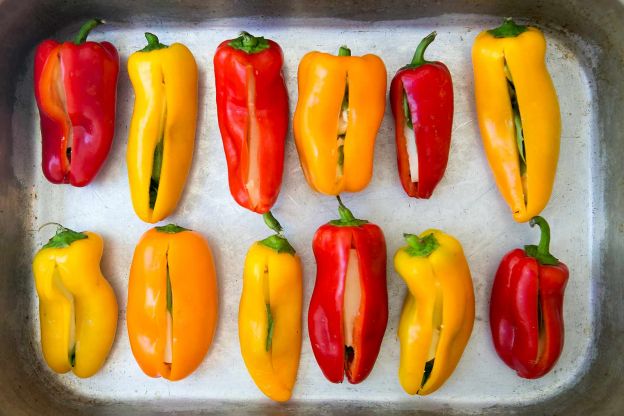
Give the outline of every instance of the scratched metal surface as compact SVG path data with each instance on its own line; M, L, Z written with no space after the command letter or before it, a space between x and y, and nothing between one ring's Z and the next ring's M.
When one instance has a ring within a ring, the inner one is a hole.
M605 234L604 175L596 84L592 70L602 47L553 25L544 27L548 42L547 63L559 96L563 123L560 161L552 199L543 214L553 227L552 252L567 263L571 274L565 298L566 344L556 368L541 380L521 380L499 360L491 344L488 320L489 295L494 272L502 255L511 249L538 240L538 231L514 222L493 181L482 148L475 114L470 48L480 30L498 25L500 17L448 14L440 16L407 20L373 21L319 18L226 18L183 24L141 18L123 23L113 20L95 31L90 40L109 40L118 47L121 57L116 134L111 154L95 182L83 189L51 185L41 176L38 119L32 91L32 47L17 78L11 122L11 170L22 191L28 252L21 255L20 310L11 313L22 323L21 333L13 338L25 341L16 357L23 361L24 380L41 384L49 396L68 395L76 412L97 404L99 412L154 410L224 410L239 405L269 413L284 411L330 412L343 406L439 412L496 412L554 400L570 391L587 372L596 354L596 277L600 272L598 251ZM314 359L307 334L306 313L315 278L315 264L311 249L312 235L320 225L337 216L335 199L312 192L304 179L290 130L288 134L283 187L274 210L304 264L303 344L298 379L290 405L274 407L254 385L245 368L238 345L237 318L243 260L250 244L269 234L260 217L239 207L228 193L225 160L216 119L214 78L212 58L216 45L243 29L279 41L285 53L284 74L289 92L291 115L296 103L296 69L301 57L310 49L333 52L346 43L355 54L376 53L386 62L389 83L396 70L409 61L418 41L434 29L439 33L426 58L445 62L454 76L455 114L449 164L445 176L429 201L410 199L404 193L397 178L392 117L389 104L377 138L373 179L365 191L342 196L356 216L373 221L384 229L388 247L389 322L379 357L371 375L361 385L333 385L325 380ZM216 262L220 294L220 315L214 343L200 368L185 380L174 383L145 376L134 361L126 333L125 309L128 273L135 244L150 226L137 218L131 207L125 163L125 149L134 96L125 70L128 55L144 46L143 31L155 32L163 43L183 42L192 50L200 68L200 109L193 167L177 212L161 224L172 222L201 232L210 242ZM395 336L405 288L392 266L392 254L403 244L402 232L419 232L431 227L442 229L461 240L472 272L477 302L475 328L458 368L442 389L429 397L410 397L403 392L397 380L399 345ZM101 372L87 380L51 373L41 359L36 301L28 266L33 254L50 236L54 229L34 230L48 221L60 222L73 229L99 232L106 240L102 269L116 291L120 307L118 333L109 358ZM76 22L53 36L65 39L79 26ZM59 406L57 397L46 399Z

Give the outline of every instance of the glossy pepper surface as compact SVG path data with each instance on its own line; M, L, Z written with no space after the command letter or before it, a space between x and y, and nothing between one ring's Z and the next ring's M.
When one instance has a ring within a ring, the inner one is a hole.
M243 278L243 289L240 302L238 320L239 336L241 352L246 366L258 388L271 399L282 402L290 398L297 374L301 348L302 274L301 261L282 233L282 228L269 211L264 215L266 224L277 233L253 244L246 256Z
M319 52L310 52L303 57L298 69L298 98L293 125L295 140L302 168L308 183L315 190L326 195L337 195L341 192L356 192L365 188L371 180L373 169L373 159L375 139L384 115L386 91L386 70L383 62L377 55L351 56L351 51L343 45L338 56Z
M74 41L60 43L53 40L46 40L39 44L35 53L34 76L34 88L36 100L39 109L42 140L42 169L45 176L50 182L57 184L66 183L80 187L89 184L94 178L107 158L114 136L117 82L119 69L119 57L116 48L109 42L96 42L86 41L89 32L103 21L93 19L84 24Z
M478 119L486 155L499 190L509 206L516 221L525 222L541 212L547 204L552 191L559 154L561 126L559 106L556 93L545 63L546 42L542 33L536 28L516 25L513 21L508 20L498 28L480 33L476 38L472 51L472 58L474 70L476 106Z
M151 377L163 377L172 381L183 379L194 371L201 363L211 344L216 327L218 312L217 284L212 254L209 245L199 233L171 224L166 226L152 228L143 235L135 250L128 285L127 326L132 352L137 362L144 373Z
M127 161L129 182L133 206L136 213L144 222L155 223L169 216L175 209L181 196L192 161L195 138L198 98L198 78L197 67L194 57L187 47L179 43L168 46L159 43L158 38L152 34L146 33L148 44L145 48L132 54L128 61L128 71L135 93L134 109L130 127L127 151Z
M39 300L39 314L41 333L41 345L45 361L52 370L58 373L65 373L71 371L79 377L84 378L94 375L103 365L110 351L115 337L118 317L118 304L112 288L101 272L100 263L103 250L103 240L98 234L90 232L76 232L60 226L57 233L34 257L33 266L35 285Z
M345 372L349 382L354 384L363 381L370 373L376 360L386 328L388 313L388 301L386 281L386 246L383 232L377 225L353 217L352 213L340 202L340 219L331 221L318 229L313 239L313 249L317 265L317 275L308 313L308 330L314 355L325 377L331 382L342 383Z
M439 389L455 370L470 337L475 317L475 304L474 293L470 271L460 243L453 237L438 230L428 230L418 235L404 234L408 245L398 250L394 258L394 265L396 270L406 283L408 290L403 306L398 331L400 350L399 380L404 390L409 394L427 395Z
M521 377L532 379L542 377L554 367L561 353L564 343L563 298L569 274L566 265L560 262L549 252L550 230L546 221L538 216L529 221L531 226L538 225L541 229L541 238L538 246L529 245L522 249L512 250L503 258L496 274L492 290L490 306L490 323L495 348L501 359Z
M400 69L394 77L391 84L390 97L395 123L395 132L399 175L403 188L409 196L419 198L429 198L444 174L448 162L453 118L453 90L451 74L446 66L440 62L429 62L424 59L424 51L435 38L437 33L433 32L421 41L410 64Z
M220 43L214 58L218 120L227 162L230 192L239 205L257 213L267 213L277 199L281 185L284 160L284 151L286 135L288 127L288 97L282 73L283 55L280 46L271 40L253 36L246 32L242 32L240 37Z

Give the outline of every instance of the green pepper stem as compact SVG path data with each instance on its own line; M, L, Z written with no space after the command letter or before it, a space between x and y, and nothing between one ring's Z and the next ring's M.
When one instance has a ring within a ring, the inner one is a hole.
M427 63L429 62L424 59L424 52L430 44L435 40L437 33L434 31L421 40L421 41L417 47L412 59L408 67L415 68Z
M276 218L275 218L271 212L271 210L263 214L263 219L266 225L277 234L281 236L282 234L283 236L283 228Z
M506 18L501 26L494 29L488 30L488 34L489 33L496 38L516 37L529 29L525 26L516 24L511 18Z
M338 56L351 56L351 51L346 45L342 45L339 49Z
M405 250L410 256L415 257L428 257L432 253L439 247L439 243L435 237L433 233L429 234L422 238L414 234L404 233L404 237L409 246Z
M144 52L149 52L154 50L163 49L168 47L169 46L161 43L160 44L158 37L152 33L146 32L145 35L146 39L148 43L144 48L139 51Z
M159 226L154 228L159 232L169 234L174 234L185 231L189 231L189 230L183 227L171 223L164 226Z
M74 42L77 46L83 44L86 40L89 34L93 29L99 25L104 23L104 21L100 19L91 19L82 25L78 33L74 38Z
M267 39L263 37L257 37L245 31L239 33L239 37L231 40L228 45L235 49L241 50L249 54L257 53L269 48L270 46Z
M551 254L549 250L550 238L550 228L546 220L540 216L535 216L530 220L529 225L532 227L538 225L541 231L539 244L537 246L533 245L529 245L525 246L525 251L528 256L536 258L541 265L555 265L559 264L558 259Z
M341 220L345 221L346 222L350 222L355 220L355 218L351 211L345 206L341 199L340 195L337 195L336 197L338 201L339 205L338 209Z

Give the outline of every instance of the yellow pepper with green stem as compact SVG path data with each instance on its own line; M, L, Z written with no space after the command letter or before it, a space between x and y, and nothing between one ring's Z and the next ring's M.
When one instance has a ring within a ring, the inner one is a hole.
M386 94L386 70L383 62L377 55L351 56L351 51L343 45L338 56L319 52L310 52L303 57L298 69L299 96L294 116L293 126L295 141L303 171L310 187L323 194L337 195L343 192L356 192L365 188L371 180L373 169L373 160L375 139L384 115Z
M482 32L477 36L472 51L475 85L476 109L485 151L497 185L503 197L511 209L514 219L519 222L526 222L541 212L547 204L553 188L559 153L561 128L560 112L556 93L545 63L546 42L542 33L534 27L521 26L508 19L498 28Z
M404 234L408 245L399 249L394 258L395 269L407 284L408 290L401 313L398 331L400 346L399 380L404 390L409 394L427 395L439 389L450 376L456 367L471 335L475 314L475 305L474 292L469 267L460 244L454 237L437 230L428 230L418 235Z
M295 251L282 234L282 228L269 211L264 216L266 224L277 233L252 245L247 254L244 268L243 285L238 317L240 348L246 367L259 389L271 399L282 402L290 399L298 369L301 346L302 278L301 262Z
M135 104L130 128L127 151L127 161L129 182L134 211L143 221L154 223L164 219L174 211L182 194L191 165L194 147L197 116L198 96L198 79L197 66L193 56L186 46L178 43L167 46L160 43L155 35L146 32L148 44L144 49L132 54L128 61L128 72L135 91Z
M39 314L41 334L41 345L44 358L49 367L57 373L65 373L71 370L79 377L84 378L94 375L103 365L109 353L115 337L118 315L118 305L113 289L101 273L100 262L103 250L103 241L99 235L91 232L76 232L60 226L56 234L34 257L33 268L36 289L39 299Z

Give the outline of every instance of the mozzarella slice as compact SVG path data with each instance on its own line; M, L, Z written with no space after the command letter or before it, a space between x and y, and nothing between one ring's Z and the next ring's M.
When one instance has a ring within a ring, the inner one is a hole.
M404 130L404 134L406 141L406 145L407 149L410 172L411 182L419 182L419 170L418 155L416 143L414 130L410 128L405 123Z
M349 254L345 283L343 302L343 325L344 345L348 347L353 345L353 336L355 320L359 314L361 299L361 289L359 263L356 249L351 248Z

